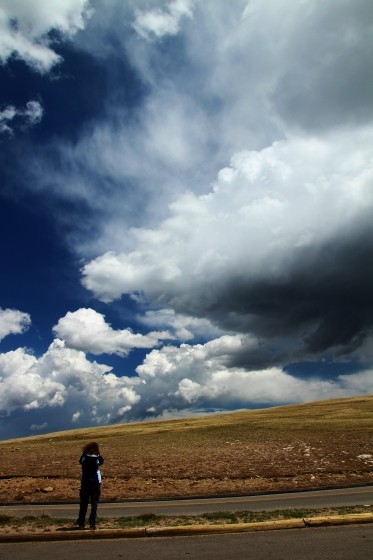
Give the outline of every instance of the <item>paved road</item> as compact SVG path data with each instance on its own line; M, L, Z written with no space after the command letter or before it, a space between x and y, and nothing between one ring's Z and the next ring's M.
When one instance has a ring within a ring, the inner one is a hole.
M373 542L373 530L371 525L359 526L320 528L309 528L294 530L207 536L194 536L171 538L145 538L137 539L78 541L42 543L0 544L0 559L5 560L67 560L114 560L129 558L133 560L173 560L178 559L213 560L314 560L318 558L325 560L372 560Z
M220 498L138 502L112 503L99 503L99 517L116 517L133 516L151 512L156 514L173 515L177 514L184 515L191 515L215 511L240 511L244 510L259 511L296 508L310 508L344 506L361 505L373 505L373 485L368 487L300 492L255 496ZM20 516L48 514L52 517L77 518L78 505L71 504L48 505L0 506L0 513L7 513Z

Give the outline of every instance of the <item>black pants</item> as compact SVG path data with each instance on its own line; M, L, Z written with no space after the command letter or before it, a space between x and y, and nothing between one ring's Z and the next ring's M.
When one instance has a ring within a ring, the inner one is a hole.
M79 513L78 524L84 526L87 511L89 502L90 500L91 506L91 510L89 518L89 522L91 526L95 526L97 512L97 508L100 496L101 485L96 483L82 483L80 491L80 508Z

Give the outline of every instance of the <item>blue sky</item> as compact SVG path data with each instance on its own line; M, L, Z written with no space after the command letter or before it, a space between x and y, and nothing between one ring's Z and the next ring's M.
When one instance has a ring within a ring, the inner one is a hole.
M251 408L373 393L372 297L373 201L373 44L371 38L373 7L369 0L234 1L210 0L135 1L131 0L0 0L0 226L1 230L0 319L0 438L23 436L64 429L156 418L170 418L238 408Z

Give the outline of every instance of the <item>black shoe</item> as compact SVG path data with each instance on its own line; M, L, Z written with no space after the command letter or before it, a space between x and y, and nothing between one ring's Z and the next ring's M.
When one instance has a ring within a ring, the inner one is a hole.
M84 525L80 524L78 526L79 531L80 530L84 530Z
M91 530L95 530L96 529L96 525L94 524L90 524L90 528Z

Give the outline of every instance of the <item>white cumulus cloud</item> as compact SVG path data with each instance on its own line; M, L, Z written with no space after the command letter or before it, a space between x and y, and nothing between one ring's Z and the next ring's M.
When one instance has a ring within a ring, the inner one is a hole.
M84 411L83 417L86 424L97 424L118 421L140 398L133 389L140 381L136 379L120 378L111 372L111 367L88 361L83 352L69 348L57 338L50 346L45 354L38 358L29 354L23 349L0 354L0 413L5 416L16 410L27 412L46 409L45 415L50 418L50 410L57 407L62 424L67 426L71 422L78 423L80 416L79 411Z
M2 414L8 414L13 411L19 409L27 411L46 406L60 406L64 403L65 397L65 387L52 375L44 377L40 373L38 366L38 360L33 356L26 353L23 349L19 349L5 353L0 355L0 410Z
M6 336L10 334L21 334L30 327L31 321L30 315L21 311L12 309L0 309L0 341Z
M60 338L64 340L69 347L91 353L96 355L104 353L113 354L124 356L128 354L132 348L152 348L160 344L160 340L172 337L167 331L159 332L154 331L145 335L133 333L130 329L116 330L112 329L110 325L106 323L103 315L92 309L83 308L73 312L68 312L65 317L61 318L53 329L55 334Z

